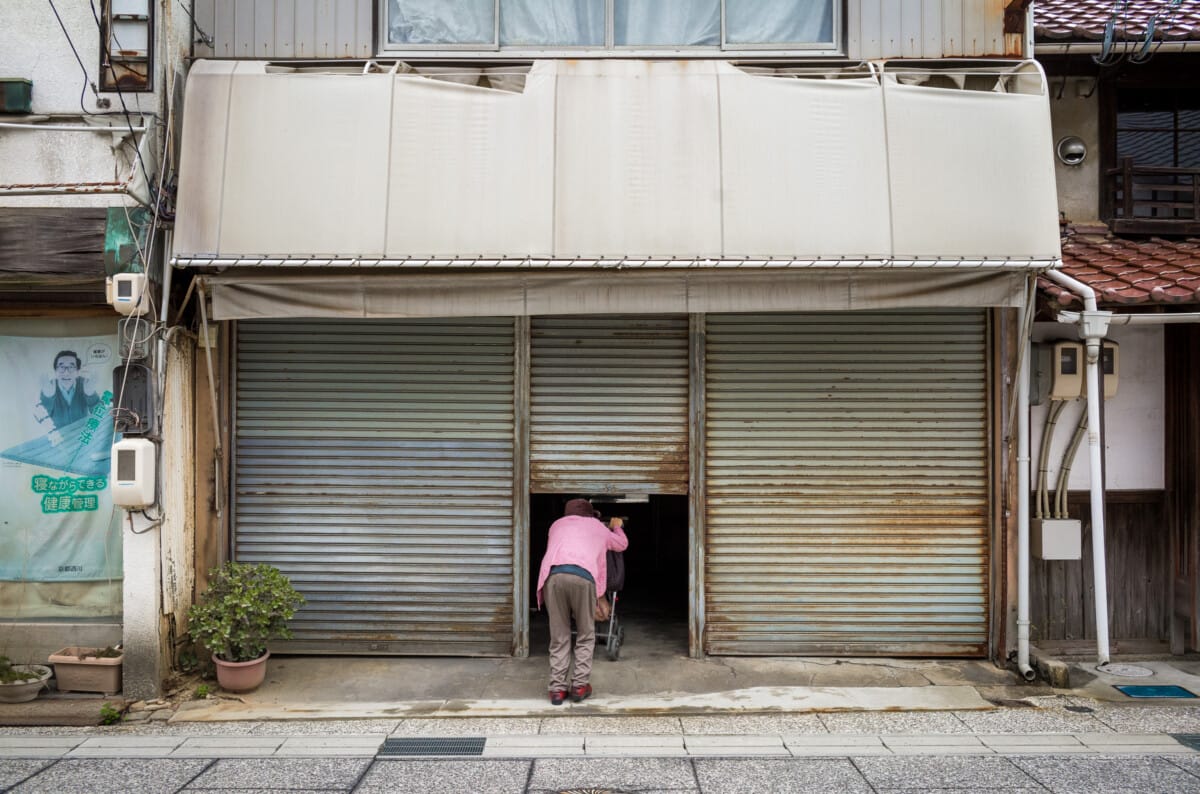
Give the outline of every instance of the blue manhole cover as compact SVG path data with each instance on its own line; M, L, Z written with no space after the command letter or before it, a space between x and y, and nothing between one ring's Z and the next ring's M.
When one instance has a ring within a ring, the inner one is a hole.
M1114 685L1114 688L1132 698L1196 698L1195 694L1179 686L1173 685Z

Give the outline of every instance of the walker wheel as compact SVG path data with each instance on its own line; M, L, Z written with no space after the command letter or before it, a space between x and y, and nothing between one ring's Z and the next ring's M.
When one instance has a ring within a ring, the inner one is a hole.
M624 635L624 628L620 627L615 633L610 631L607 647L608 658L612 661L618 661L620 656L620 647L623 641Z

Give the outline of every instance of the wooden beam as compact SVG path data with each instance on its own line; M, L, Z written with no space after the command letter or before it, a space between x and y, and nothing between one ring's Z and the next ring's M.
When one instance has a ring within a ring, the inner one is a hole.
M1012 0L1006 5L1004 13L1004 34L1019 34L1024 32L1026 13L1031 3L1031 0Z

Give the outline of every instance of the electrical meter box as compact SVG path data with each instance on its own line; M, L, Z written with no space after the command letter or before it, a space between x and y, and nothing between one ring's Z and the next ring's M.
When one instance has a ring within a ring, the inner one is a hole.
M155 504L156 449L153 442L145 438L124 438L113 445L111 458L110 487L113 504L128 509L143 509Z
M147 290L147 279L144 273L118 273L106 279L107 300L115 310L124 315L139 316L147 312L150 296Z
M1085 349L1082 343L1075 341L1062 340L1053 342L1051 360L1051 381L1049 397L1054 400L1066 400L1078 398L1083 392L1085 364Z
M1106 400L1115 397L1117 393L1120 366L1119 345L1115 342L1105 340L1102 345L1101 368L1104 396Z
M128 435L142 435L151 434L155 431L156 406L154 373L148 366L136 363L127 363L113 368L113 387L114 403L112 410L116 431Z
M1032 555L1043 560L1079 560L1082 556L1081 521L1073 519L1031 519L1030 550Z

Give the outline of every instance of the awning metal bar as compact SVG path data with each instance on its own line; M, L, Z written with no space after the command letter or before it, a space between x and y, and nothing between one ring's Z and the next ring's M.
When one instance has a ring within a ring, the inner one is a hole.
M404 258L260 257L254 256L210 258L190 256L176 256L171 259L172 266L210 268L239 267L367 268L384 267L422 268L493 268L536 269L719 268L767 269L778 268L851 269L931 269L942 268L965 269L971 268L1044 270L1061 266L1061 260L1013 258L969 259L950 258L928 259L811 259L789 258L738 259L720 258L572 258L568 259L455 257L431 258L416 257Z

